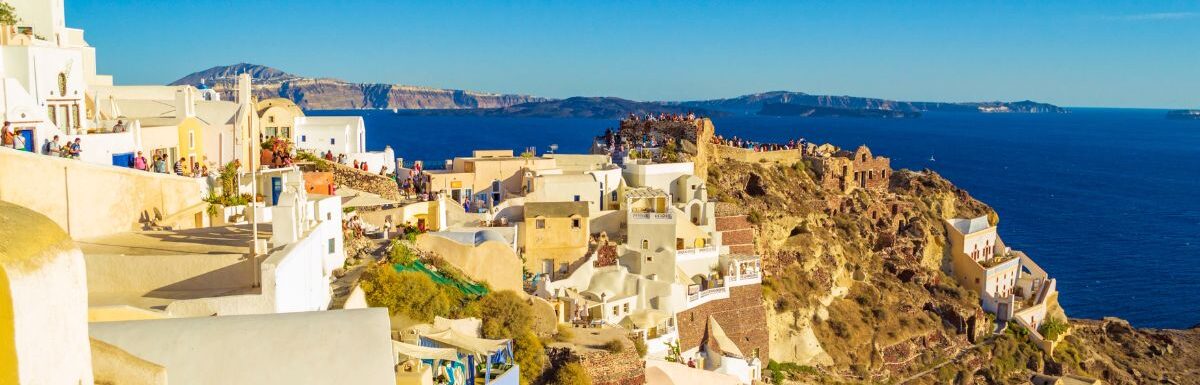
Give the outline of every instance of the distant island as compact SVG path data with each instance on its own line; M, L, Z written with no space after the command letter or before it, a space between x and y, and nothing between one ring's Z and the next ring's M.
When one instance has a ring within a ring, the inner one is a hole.
M231 100L235 92L237 75L245 73L253 79L253 94L260 99L285 98L308 110L357 109L394 109L404 115L438 116L481 116L616 119L632 114L680 114L690 112L709 117L744 115L812 117L916 118L927 112L1004 113L1067 113L1066 109L1054 105L1026 100L1013 102L971 102L961 103L900 101L851 96L815 95L789 91L775 91L745 95L731 98L689 101L636 101L615 97L576 97L557 99L515 94L504 94L377 83L354 83L337 79L303 77L264 65L240 63L234 65L214 67L187 75L169 84L208 87L218 92L224 99Z
M852 96L813 95L800 92L782 91L772 91L722 99L676 102L664 102L665 104L724 111L737 114L751 115L760 113L765 105L780 104L860 110L868 109L890 111L917 112L961 112L984 113L1065 113L1069 110L1054 105L1026 100L1014 102L971 102L961 103L900 101Z
M525 95L485 93L481 92L378 83L354 83L337 79L302 77L263 65L241 63L233 65L214 67L187 75L169 84L207 87L219 92L224 100L232 100L236 92L236 77L243 73L249 74L253 82L253 94L261 100L278 97L289 99L302 108L308 110L355 109L466 109L503 107L523 103L548 100L544 98Z
M565 99L531 102L498 108L454 109L418 109L398 110L397 114L416 116L481 116L504 117L577 118L616 119L625 117L631 114L643 115L650 114L684 114L691 112L704 116L715 117L729 115L726 112L667 105L655 102L641 102L613 97L573 97Z
M1186 120L1200 120L1200 110L1172 110L1167 112L1167 119Z
M881 109L867 108L858 109L799 105L795 104L772 103L765 104L757 114L761 116L775 116L779 117L788 116L813 117L850 117L873 118L916 118L921 116L921 112L909 111L885 110Z

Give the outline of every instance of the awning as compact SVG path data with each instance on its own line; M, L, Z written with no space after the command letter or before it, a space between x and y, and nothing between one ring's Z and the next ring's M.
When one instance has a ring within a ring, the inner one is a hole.
M422 359L437 360L458 361L459 357L456 350L451 348L437 348L414 345L392 340L393 352L401 358Z
M476 337L458 332L451 328L437 328L427 324L415 327L420 338L431 340L446 346L451 346L466 354L481 355L485 355L489 356L505 350L508 345L509 340L495 340Z

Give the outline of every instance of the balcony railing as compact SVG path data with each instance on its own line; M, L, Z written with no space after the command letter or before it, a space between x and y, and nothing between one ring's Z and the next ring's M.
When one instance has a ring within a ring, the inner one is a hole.
M728 288L724 286L720 286L688 295L688 305L691 307L697 306L710 300L728 298Z
M691 257L695 257L714 256L718 251L716 246L704 246L706 247L678 249L676 252L676 256L684 258Z
M631 219L644 220L669 220L673 219L673 214L668 212L669 213L629 213Z

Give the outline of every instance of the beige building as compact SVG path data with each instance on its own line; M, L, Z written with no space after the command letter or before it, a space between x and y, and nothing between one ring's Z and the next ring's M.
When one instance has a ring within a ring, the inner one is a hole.
M428 190L434 193L444 193L454 201L463 202L468 199L493 205L513 196L523 196L530 191L531 187L526 185L526 181L532 178L535 171L557 169L556 159L528 156L514 156L513 150L475 150L470 157L458 157L448 162L448 168L443 170L424 170L429 175ZM401 173L407 173L410 169L401 169Z
M532 272L550 274L556 278L570 271L570 266L586 256L589 246L589 203L571 201L569 202L530 202L525 204L525 221L519 231L526 269Z
M266 139L278 137L284 139L295 142L295 124L296 118L305 116L301 108L289 99L281 98L273 98L255 102L255 109L258 116L263 138Z
M997 235L996 227L990 224L986 215L971 219L951 219L946 221L951 245L953 272L960 284L980 294L982 307L986 311L1001 315L1001 319L1009 319L1013 311L1010 300L1019 278L1019 258L1004 247Z

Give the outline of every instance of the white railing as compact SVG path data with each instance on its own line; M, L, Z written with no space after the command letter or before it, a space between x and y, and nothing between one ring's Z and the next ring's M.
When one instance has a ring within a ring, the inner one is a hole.
M723 286L709 289L688 295L688 306L689 308L701 305L712 300L723 299L728 298L729 291L727 287Z
M673 214L669 213L630 213L630 219L639 220L673 220Z
M735 276L729 276L725 277L727 287L728 286L737 286L761 283L761 274L758 272L752 272L750 273L746 273Z
M683 258L700 257L707 257L716 256L718 250L716 246L704 246L706 247L694 248L678 249L676 252L677 257Z

